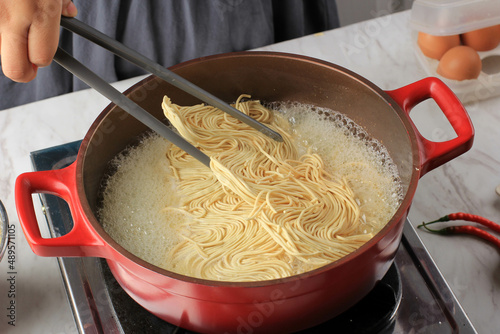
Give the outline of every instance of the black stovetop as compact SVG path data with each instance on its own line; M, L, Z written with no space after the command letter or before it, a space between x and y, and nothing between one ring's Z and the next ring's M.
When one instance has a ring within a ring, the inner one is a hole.
M362 301L341 315L323 324L300 333L331 333L333 329L337 333L476 333L473 327L416 233L411 223L407 221L404 228L403 238L394 263L386 275ZM144 309L125 293L111 273L104 259L94 258L58 258L63 279L79 333L193 333L168 323L158 318ZM34 152L30 155L35 171L62 168L75 161L80 142L78 141ZM71 230L73 222L67 204L61 199L52 195L40 194L43 209L52 237L63 235Z

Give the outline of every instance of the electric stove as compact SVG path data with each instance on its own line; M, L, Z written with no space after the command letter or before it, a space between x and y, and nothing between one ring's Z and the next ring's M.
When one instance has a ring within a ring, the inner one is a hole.
M363 300L342 314L320 325L297 333L424 333L477 333L419 238L410 222L406 220L402 240L393 264L386 275ZM98 258L58 258L61 273L78 331L82 333L167 333L187 334L192 332L166 322L150 313L134 301L120 286L113 277L105 260ZM80 140L30 153L33 166L36 171L64 168L75 161L80 144ZM69 208L65 201L55 196L40 193L42 211L45 216L51 236L56 237L66 234L72 227L73 223Z

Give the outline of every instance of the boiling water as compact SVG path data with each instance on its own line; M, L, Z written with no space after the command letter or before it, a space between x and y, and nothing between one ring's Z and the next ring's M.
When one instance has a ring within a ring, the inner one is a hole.
M175 207L179 206L175 182L165 156L170 144L164 139L155 135L143 139L138 146L127 150L115 158L112 164L116 172L106 182L103 194L103 205L99 213L100 220L110 236L125 248L137 256L157 266L169 269L167 253L180 239L175 230L176 226L189 218L173 210L164 211L166 206ZM379 142L370 138L368 134L348 118L338 113L314 107L291 103L269 105L285 120L289 122L301 154L309 150L321 155L330 173L343 175L354 191L362 214L363 223L359 227L359 233L376 233L390 220L402 200L402 191L398 181L397 170L390 159L389 155Z
M360 232L371 233L379 231L390 219L401 202L403 196L397 169L385 148L381 143L370 137L367 132L344 115L327 109L295 103L273 103L267 107L279 112L292 126L292 132L297 141L297 145L303 154L309 149L321 156L325 164L325 168L332 174L340 174L346 179L355 193L365 224L360 226Z

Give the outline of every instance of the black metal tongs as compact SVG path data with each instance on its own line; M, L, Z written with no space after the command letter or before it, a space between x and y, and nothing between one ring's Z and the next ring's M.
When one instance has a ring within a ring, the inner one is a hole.
M210 105L216 107L277 141L283 141L282 137L276 132L190 82L119 42L78 20L74 18L61 17L61 26L65 29L81 36L138 66ZM188 142L182 137L94 73L59 47L54 58L57 63L137 119L156 132L204 164L209 167L210 163L210 158Z

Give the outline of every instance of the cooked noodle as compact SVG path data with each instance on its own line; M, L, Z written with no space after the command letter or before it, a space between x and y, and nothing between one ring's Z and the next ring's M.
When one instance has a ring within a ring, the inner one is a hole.
M180 200L180 207L168 207L164 210L176 210L189 218L177 228L182 240L167 253L167 269L194 277L230 281L253 281L280 278L317 268L336 260L354 251L373 236L369 233L360 233L359 228L362 219L358 202L353 191L345 179L327 172L322 158L315 153L300 154L292 138L289 124L256 101L241 101L249 96L242 95L235 104L236 108L281 134L284 141L278 142L256 131L245 124L211 106L201 105L185 107L173 104L168 97L164 98L162 106L166 116L181 135L211 158L210 170L180 149L172 145L168 149L167 158L177 183Z

